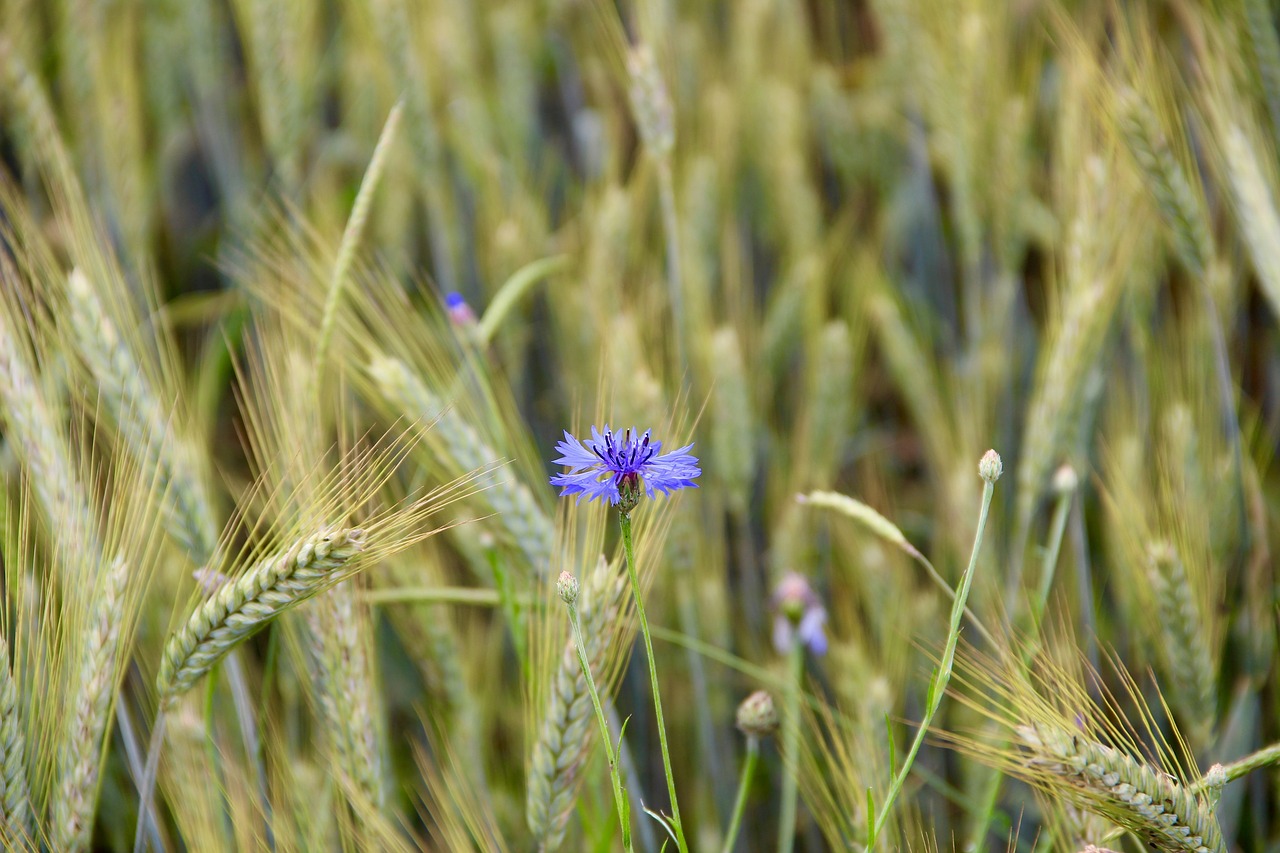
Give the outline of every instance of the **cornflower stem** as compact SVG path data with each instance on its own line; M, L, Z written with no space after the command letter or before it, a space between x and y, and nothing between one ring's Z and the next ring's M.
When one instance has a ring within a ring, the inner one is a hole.
M759 738L750 734L747 738L747 752L744 760L738 789L730 823L726 833L721 853L731 853L735 845L745 808L750 782L757 764L759 749Z
M795 638L788 656L789 677L787 682L786 705L782 723L782 744L784 764L779 820L778 853L791 853L794 844L798 795L798 788L801 690L804 670L804 644Z
M632 849L631 829L629 815L629 809L622 785L618 758L613 747L612 735L599 696L587 655L576 604L567 604L574 641L579 661L595 711L606 753L615 803L623 836L623 849L629 853Z
M683 831L672 769L651 637L635 563L631 520L629 512L622 512L619 516L626 565L636 607L636 613L644 642L652 689L655 712L655 718L671 806L671 824L680 853L687 853L688 847Z
M981 508L971 556L951 611L949 631L942 659L930 683L926 712L902 766L892 781L887 797L877 814L868 839L868 850L873 849L909 773L923 741L940 706L951 676L960 630L960 625L971 588L994 489L993 481L984 481Z
M1036 596L1031 602L1031 638L1022 654L1024 667L1029 666L1039 647L1041 627L1058 562L1075 491L1070 490L1060 494L1056 502L1048 540L1045 547ZM1002 773L988 769L988 774L972 829L969 846L973 849L981 849L996 808L997 802L1004 778Z

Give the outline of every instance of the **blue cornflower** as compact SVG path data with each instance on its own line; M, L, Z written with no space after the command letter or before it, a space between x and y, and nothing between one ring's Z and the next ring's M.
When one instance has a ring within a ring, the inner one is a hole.
M701 474L698 459L689 453L691 444L661 456L662 441L652 440L650 429L641 435L633 428L616 435L606 424L603 433L593 425L591 438L583 443L566 431L565 440L557 443L556 450L562 455L554 463L569 466L569 472L551 477L550 484L562 487L561 495L577 495L579 500L608 499L612 505L620 505L622 512L629 512L639 502L641 482L650 499L659 491L665 494L686 487L697 488L693 480Z

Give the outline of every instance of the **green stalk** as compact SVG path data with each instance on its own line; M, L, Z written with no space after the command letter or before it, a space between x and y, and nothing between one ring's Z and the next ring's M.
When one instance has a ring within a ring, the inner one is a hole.
M1275 743L1227 765L1221 767L1221 779L1223 785L1264 766L1280 763L1280 743ZM1199 794L1210 787L1207 774L1205 779L1195 783L1191 788L1194 793Z
M754 736L747 736L747 752L743 765L739 786L731 819L722 848L722 853L731 853L734 847L744 812L750 783L757 762L759 750L759 739Z
M634 597L639 624L644 641L654 703L656 723L671 806L671 824L680 853L687 853L688 846L683 833L671 764L657 674L650 633L635 564L631 520L628 511L619 514L619 520L624 548L625 561Z
M785 761L779 818L778 853L792 853L794 842L798 795L798 756L800 729L800 706L801 690L804 668L804 645L798 638L794 638L788 661L789 676L786 697L786 708L783 717L782 748Z
M921 722L903 765L893 780L887 797L876 817L868 839L868 848L873 850L876 841L904 784L933 719L940 706L951 676L960 630L960 625L972 584L994 489L994 477L990 479L985 477L980 514L970 559L951 611L949 632L941 663L930 684L926 713Z
M1032 617L1035 636L1039 635L1042 620L1053 582L1070 509L1075 492L1071 489L1062 491L1059 495L1051 525L1048 547L1045 552L1036 598L1032 602Z
M576 604L570 603L568 607L574 640L579 662L588 686L588 691L594 707L606 753L615 803L623 835L623 848L628 853L632 851L631 829L629 815L629 807L623 792L618 761L613 746L611 732L601 704L588 659Z
M1031 616L1033 631L1023 656L1024 665L1029 665L1039 646L1042 621L1054 578L1069 515L1075 492L1073 485L1070 489L1059 489L1048 541L1044 550L1044 556L1036 596L1031 602ZM996 809L997 802L1004 778L1003 774L992 769L986 769L988 774L974 824L969 846L973 849L982 849L984 839Z

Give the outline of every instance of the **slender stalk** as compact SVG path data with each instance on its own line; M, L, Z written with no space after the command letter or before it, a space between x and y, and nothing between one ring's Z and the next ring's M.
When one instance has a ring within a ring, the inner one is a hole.
M610 732L617 746L617 758L628 796L629 813L643 812L642 787L637 768L630 749L623 738L624 723L619 717L616 707L612 701L606 701L606 711ZM657 849L652 822L640 821L635 827L638 837L637 841L641 850L650 853Z
M731 853L735 844L744 812L751 779L757 763L759 750L759 739L754 736L747 736L747 753L743 764L741 776L731 820L727 830L722 848L722 853Z
M495 607L504 606L503 598L498 590L463 587L393 587L385 589L364 591L361 595L367 603L381 605L424 603L469 605L481 607ZM514 602L524 605L532 604L533 600L529 595L513 596Z
M1024 666L1029 665L1039 646L1040 628L1055 574L1070 512L1076 492L1074 485L1069 488L1060 488L1050 529L1049 538L1044 549L1044 556L1036 596L1031 603L1031 616L1033 633L1022 655ZM994 814L1004 779L1004 774L989 768L984 771L988 774L973 824L969 847L973 849L981 849Z
M801 687L804 669L804 645L797 637L789 654L788 665L789 674L786 697L786 708L783 716L782 745L785 764L779 816L778 853L791 853L794 846L798 793L798 755L800 732L800 711Z
M626 565L636 607L637 616L644 642L652 689L658 735L671 805L671 821L680 853L687 853L688 847L683 831L672 770L659 686L649 627L644 607L635 563L631 521L629 513L623 512L619 516Z
M621 781L619 764L615 752L608 722L603 710L586 651L576 604L569 604L568 607L576 651L582 671L587 683L589 693L596 715L608 762L614 798L623 835L623 849L629 853L632 849L631 829L628 806Z
M928 706L903 764L893 780L887 797L875 819L868 842L868 848L873 849L908 775L933 719L939 708L950 679L960 632L960 625L972 584L994 489L993 481L985 479L980 514L970 559L958 593L952 607L948 637L940 665L930 686Z
M1223 784L1239 778L1255 770L1268 765L1280 763L1280 743L1275 743L1222 767L1222 774ZM1209 787L1207 777L1190 786L1193 793L1199 794Z
M139 812L136 825L134 848L134 853L144 853L146 846L145 838L152 824L154 804L153 799L166 721L167 703L162 703L157 712L153 726L143 777L139 786ZM158 848L156 853L162 853L163 848Z
M1037 637L1055 576L1057 564L1069 514L1075 492L1071 489L1062 491L1058 497L1050 527L1049 546L1045 551L1036 597L1032 602L1032 619Z

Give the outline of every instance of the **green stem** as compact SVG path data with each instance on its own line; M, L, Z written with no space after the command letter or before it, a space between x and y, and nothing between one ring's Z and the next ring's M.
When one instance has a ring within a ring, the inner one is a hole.
M576 651L595 711L608 762L614 798L623 835L623 848L629 853L632 849L631 829L629 815L629 809L623 791L617 757L613 748L612 736L603 710L587 656L576 605L571 603L568 607Z
M788 661L789 675L787 687L782 737L784 769L780 808L778 838L778 853L791 853L794 846L798 794L799 750L801 689L804 669L804 645L795 637Z
M757 736L749 735L747 739L747 753L743 764L741 776L731 820L728 828L722 848L722 853L731 853L736 841L744 811L751 779L757 762L759 750L759 742Z
M687 853L688 849L681 822L660 695L660 691L649 628L635 564L631 521L629 513L623 512L619 517L626 565L635 603L638 620L644 642L654 702L655 718L671 806L671 823L680 853Z
M375 605L420 603L461 604L488 607L498 607L504 604L501 593L497 590L463 587L437 587L395 587L365 592L362 596L367 603ZM531 604L530 598L513 595L513 602L524 605Z
M1035 636L1039 637L1039 630L1052 586L1070 509L1075 490L1061 492L1057 501L1050 529L1049 546L1046 550L1036 597L1032 603L1032 617Z
M994 489L993 482L987 481L984 485L980 514L970 559L958 593L952 607L948 637L941 662L930 686L926 711L902 767L893 779L888 795L875 819L867 846L873 848L899 795L933 719L940 706L951 676L960 630L960 625L972 584Z
M1229 764L1224 765L1225 782L1231 782L1255 770L1268 765L1280 763L1280 742L1261 749L1247 756ZM1208 786L1203 778L1191 786L1191 790L1198 794L1206 790Z
M1059 494L1050 528L1050 535L1046 546L1036 596L1031 602L1031 617L1032 632L1023 657L1024 666L1029 665L1039 646L1042 621L1054 579L1071 506L1075 492L1073 488ZM996 808L1004 777L1002 773L989 769L984 771L988 774L974 824L969 846L973 849L981 849Z

